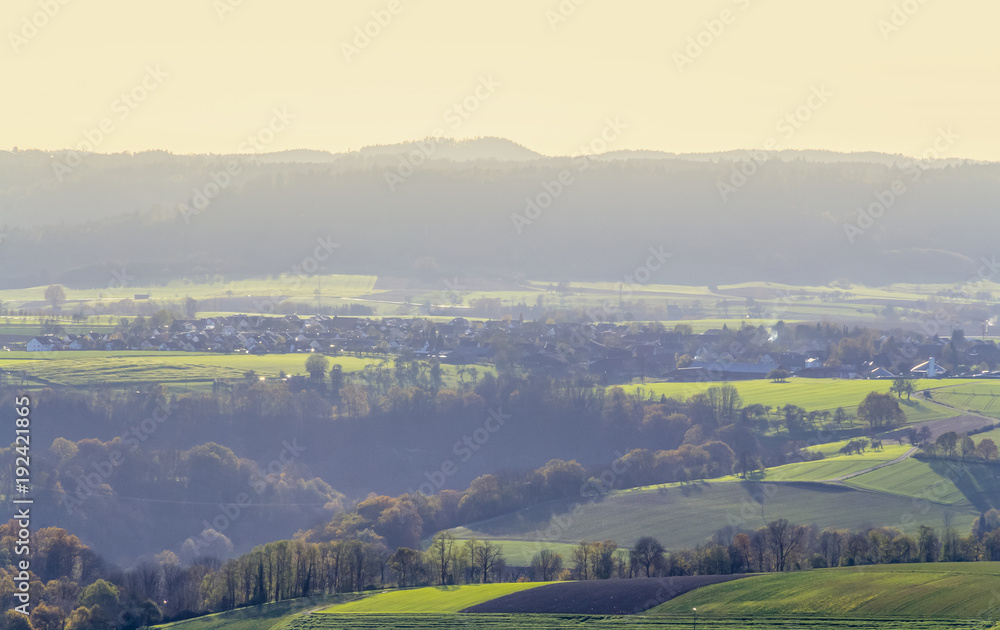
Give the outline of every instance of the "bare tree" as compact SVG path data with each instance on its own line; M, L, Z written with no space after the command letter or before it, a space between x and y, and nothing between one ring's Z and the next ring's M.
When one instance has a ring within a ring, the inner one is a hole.
M804 542L806 528L802 526L796 526L790 523L785 519L778 519L767 524L768 542L774 559L776 571L781 572L786 570L790 556L799 549L800 544Z

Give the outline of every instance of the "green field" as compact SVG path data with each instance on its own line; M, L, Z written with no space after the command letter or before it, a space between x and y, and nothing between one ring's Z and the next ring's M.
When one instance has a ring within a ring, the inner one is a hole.
M908 446L891 444L885 446L882 451L867 450L864 454L838 455L811 462L804 462L774 467L766 470L763 479L767 481L819 481L837 479L843 476L855 473L890 462L904 455L912 448Z
M810 411L832 411L841 406L853 419L858 405L869 392L876 391L882 393L888 392L893 382L886 380L856 380L793 378L784 383L776 383L764 380L736 381L729 383L738 389L744 405L757 404L770 405L774 408L771 413L772 419L780 414L776 409L786 404L793 404ZM721 384L717 382L700 383L651 383L623 387L626 391L642 393L644 397L664 395L668 397L686 398ZM909 424L957 416L959 412L920 400L915 396L908 400L904 398L899 401ZM917 380L913 382L917 391L967 383L968 381Z
M541 550L538 544L534 541L514 540L508 540L503 542L502 546L505 559L508 565L525 567L530 566L533 556ZM569 559L576 545L567 543L552 542L544 544L544 548L559 554L565 559Z
M247 371L253 370L258 377L276 378L283 369L287 375L304 374L307 354L262 354L137 351L105 352L100 351L28 352L0 352L0 370L25 371L41 380L28 381L28 385L35 386L51 384L80 387L96 383L123 384L141 384L162 383L174 390L202 391L211 389L212 381L217 378L230 379L242 378ZM335 356L329 357L331 365L342 365L345 372L359 372L369 365L378 366L384 359L367 357ZM449 383L458 382L457 366L442 365L445 381ZM480 372L490 371L490 366L478 366Z
M993 507L1000 507L1000 466L973 463L949 462L931 459L926 461L911 458L896 464L854 477L845 483L852 486L953 505L957 508L978 508L983 511Z
M577 630L581 628L606 628L610 630L628 630L636 628L655 630L687 630L693 627L689 610L687 615L610 617L567 615L448 614L398 615L367 614L349 615L306 615L295 617L285 630L412 630L418 628L425 630ZM778 628L793 630L984 630L984 626L975 621L955 621L939 619L931 621L874 619L870 620L849 619L753 618L737 618L729 619L709 618L696 621L699 630L774 630Z
M319 282L324 295L340 297L355 297L373 292L377 277L365 275L323 275L312 276L305 282L294 276L278 276L229 281L219 278L204 282L179 280L160 285L137 285L83 288L63 287L67 302L109 302L133 298L135 294L148 294L153 301L174 301L188 297L198 300L251 295L258 296L283 296L315 302L315 291ZM48 285L18 289L0 289L0 299L8 309L18 309L22 303L44 303L44 292ZM67 305L63 310L70 310Z
M269 630L285 624L300 613L322 606L351 601L364 595L347 593L343 594L302 598L237 609L229 611L156 626L154 628L168 628L172 630Z
M654 536L669 549L690 548L703 543L718 529L730 524L752 529L779 518L802 524L816 524L820 527L859 528L867 524L893 526L912 534L921 523L940 528L951 526L960 531L968 531L978 512L962 499L954 505L934 503L916 506L911 497L857 489L840 484L798 482L776 483L739 482L731 479L727 481L698 482L610 493L599 499L577 503L566 501L549 502L492 519L449 530L459 538L489 539L507 546L516 541L527 543L521 551L525 556L556 543L574 544L582 540L614 540L626 547L643 535Z
M851 567L778 574L767 574L705 587L682 595L646 613L650 615L690 615L692 608L697 607L700 616L751 617L820 617L876 619L883 618L1000 620L1000 563L978 562L974 563L937 563Z
M1000 427L998 427L981 433L975 434L971 436L978 445L982 439L992 439L1000 447Z
M917 303L951 286L899 284L882 287L852 286L845 297L841 289L829 286L793 286L775 283L758 282L712 287L647 283L630 286L627 296L620 293L622 287L618 281L572 282L563 288L555 281L531 280L505 284L468 278L456 279L461 289L453 293L443 281L439 287L404 288L410 283L380 282L375 275L334 275L312 276L306 279L281 275L228 281L220 275L208 275L193 279L182 279L159 285L120 285L120 279L110 278L108 286L65 287L67 301L64 312L86 304L106 304L132 298L136 294L148 294L155 303L178 303L188 297L198 300L200 312L227 312L231 309L251 309L249 299L244 306L232 301L248 297L276 296L306 310L316 302L316 291L320 288L322 307L358 303L371 307L379 315L417 315L423 304L464 308L479 298L501 299L503 312L518 317L517 304L535 304L540 295L548 308L583 309L617 307L621 297L629 304L641 304L662 314L656 318L669 327L676 323L688 323L697 333L722 326L769 325L779 320L790 323L834 320L877 325L896 325L917 320ZM0 301L9 309L48 310L44 300L45 286L0 290ZM667 304L689 308L700 315L669 320L666 316ZM882 309L888 304L897 307L893 317L887 319ZM759 311L748 312L746 298L754 298ZM618 320L630 320L627 309L615 315ZM997 283L983 283L993 291L1000 290ZM973 300L951 299L952 303L969 303Z
M411 589L384 591L359 600L337 605L317 611L321 613L340 614L365 613L401 614L426 613L453 613L502 596L540 586L552 582L526 582L473 585L426 587Z
M935 400L960 410L968 411L995 418L1000 418L1000 380L980 380L978 381L968 381L933 392Z

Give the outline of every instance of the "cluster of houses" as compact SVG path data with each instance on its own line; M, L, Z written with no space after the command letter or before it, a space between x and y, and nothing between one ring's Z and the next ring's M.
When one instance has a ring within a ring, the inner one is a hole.
M318 315L313 317L236 315L174 321L169 327L129 330L106 334L92 333L33 337L24 344L27 351L99 350L108 351L142 350L263 354L268 353L339 353L363 355L410 354L416 358L459 364L508 361L535 371L557 374L588 374L609 383L651 378L675 381L766 379L777 369L799 377L894 378L899 375L888 369L896 363L890 353L879 353L863 365L826 365L830 342L816 340L795 352L772 353L746 360L753 352L733 352L730 334L720 328L696 335L667 330L660 326L640 326L609 323L594 324L521 322L512 320L471 321L460 317L447 321L431 322L418 318L382 318ZM929 360L909 370L909 376L948 376L937 360L942 356L945 339L913 345L913 357L925 357ZM1000 351L992 342L973 342L964 352L973 362L1000 363ZM678 357L689 356L679 367Z

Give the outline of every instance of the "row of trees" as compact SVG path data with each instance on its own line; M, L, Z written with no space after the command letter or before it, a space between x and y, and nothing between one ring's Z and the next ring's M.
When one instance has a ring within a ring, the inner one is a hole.
M115 628L130 630L167 620L243 606L321 594L358 591L395 586L445 585L517 580L598 580L666 576L774 572L854 565L919 562L1000 561L1000 514L993 508L978 517L969 535L963 537L950 528L941 532L922 524L913 536L891 527L869 527L856 530L827 528L823 530L778 518L753 531L730 527L719 530L708 542L695 548L669 551L654 537L642 536L631 547L621 547L615 540L581 541L566 558L546 547L534 554L529 567L509 567L501 545L491 541L459 540L446 531L435 535L425 550L403 546L393 549L368 529L349 541L308 542L305 537L269 543L228 561L202 556L184 567L170 551L123 571L108 565L75 537L56 527L38 531L29 590L34 604L30 619L8 616L3 620L8 628L47 630L92 630ZM0 604L10 607L15 603L14 550L17 526L14 520L0 527Z

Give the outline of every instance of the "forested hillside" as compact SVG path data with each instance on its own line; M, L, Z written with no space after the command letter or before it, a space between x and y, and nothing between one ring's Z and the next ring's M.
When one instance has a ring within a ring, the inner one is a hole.
M138 284L178 276L285 274L313 252L318 238L337 245L335 253L319 263L318 270L442 278L458 274L516 278L619 280L645 261L650 246L672 255L653 281L692 284L720 284L762 279L803 284L824 284L839 278L873 285L900 281L965 282L996 250L989 236L997 218L989 201L1000 195L1000 165L964 163L881 164L868 161L829 163L801 159L728 159L701 161L670 157L643 159L542 158L525 160L429 160L377 151L335 156L327 163L219 156L176 156L161 152L85 156L78 167L63 172L69 153L0 153L0 229L6 234L0 252L0 284L10 287L51 283L107 285L110 270L125 267ZM966 223L983 229L947 229L952 209L961 207Z

